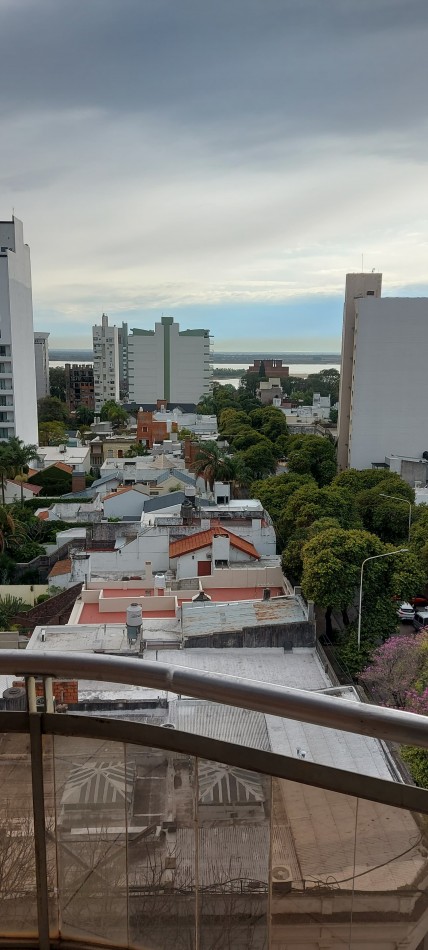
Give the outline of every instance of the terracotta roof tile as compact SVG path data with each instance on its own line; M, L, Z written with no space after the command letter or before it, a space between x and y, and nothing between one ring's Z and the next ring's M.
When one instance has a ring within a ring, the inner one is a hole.
M111 498L117 497L117 496L122 494L123 493L128 492L134 488L134 485L130 486L128 486L120 488L104 496L103 501L105 501Z
M71 559L64 559L56 562L53 566L48 575L50 578L56 576L66 574L71 572Z
M73 472L73 467L70 465L66 463L60 461L56 461L52 466L46 466L49 467L55 467L61 470L70 474L74 473Z
M24 489L28 489L30 491L34 494L38 494L42 490L42 486L38 486L24 481L23 483ZM21 482L14 479L8 479L6 483L17 485L20 489L21 485Z
M39 520L47 520L49 517L49 511L46 509L39 511L36 516Z
M213 539L215 535L219 535L229 537L231 545L249 556L260 560L260 556L253 544L236 535L222 527L216 527L189 536L174 542L170 542L169 553L171 559L212 545Z

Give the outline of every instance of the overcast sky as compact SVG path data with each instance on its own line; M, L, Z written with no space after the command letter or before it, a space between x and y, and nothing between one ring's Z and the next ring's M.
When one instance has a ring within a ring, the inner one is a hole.
M423 0L113 0L0 0L0 130L0 218L21 217L32 256L35 327L52 332L51 344L90 345L90 327L105 309L113 321L148 327L164 312L172 315L185 327L208 326L215 335L215 348L338 349L340 342L344 273L362 268L382 270L387 294L427 294L427 88L428 4Z

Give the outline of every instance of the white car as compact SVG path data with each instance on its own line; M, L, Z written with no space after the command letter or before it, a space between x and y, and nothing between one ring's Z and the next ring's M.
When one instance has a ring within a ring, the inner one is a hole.
M412 605L408 603L402 603L399 608L397 612L399 617L402 622L413 622L415 614L415 611Z

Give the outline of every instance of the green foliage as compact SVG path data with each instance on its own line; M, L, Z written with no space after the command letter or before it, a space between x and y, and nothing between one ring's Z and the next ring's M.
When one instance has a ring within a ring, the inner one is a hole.
M402 746L400 752L401 756L408 767L414 780L419 787L428 788L428 750L410 746Z
M303 549L303 564L302 587L306 597L325 609L330 608L346 611L353 602L359 585L361 565L364 559L384 552L384 547L378 538L364 531L354 529L346 530L340 528L325 531L306 543ZM384 565L388 559L371 563L366 572L365 597L376 582L376 591L384 581L387 571ZM376 577L375 583L372 576Z
M17 563L27 562L41 555L45 554L45 548L39 543L30 539L28 539L14 549L14 558Z
M65 368L61 367L51 368L50 367L49 372L50 396L58 398L61 402L65 402L66 398L66 379Z
M148 450L147 450L146 446L139 443L132 443L125 454L125 457L130 458L145 456L149 454Z
M232 473L230 457L213 441L200 442L199 449L193 466L193 470L197 476L201 476L209 486L211 490L213 489L214 481L229 481Z
M123 406L113 400L108 400L103 404L100 414L100 420L112 422L113 428L125 427L128 421L128 414Z
M68 437L67 430L63 422L40 422L38 429L40 446L48 446L59 445L67 442Z
M38 400L38 418L39 424L50 422L61 422L65 424L69 422L69 412L66 403L62 401L57 396L47 396Z
M242 462L249 474L251 479L258 479L272 474L276 471L277 460L274 453L267 440L263 440L257 444L250 447L243 451L236 453Z
M330 415L329 416L330 422L334 425L336 425L338 421L338 410L334 408L333 407L330 411Z
M17 614L30 610L30 605L26 603L20 598L9 595L6 595L0 599L0 630L4 631L11 629L11 625L14 618Z
M266 378L266 374L265 365L263 360L261 360L258 373L259 380L265 380Z
M82 405L79 405L76 411L75 416L75 421L79 427L83 427L90 426L94 421L94 412L86 406Z
M373 649L376 645L376 639L366 635L361 637L360 649L358 649L357 630L357 624L352 624L346 629L346 633L340 636L335 647L335 654L341 666L352 678L356 678L367 665L371 657Z
M27 481L31 484L41 485L42 489L39 498L46 496L50 498L57 498L63 494L71 492L72 486L72 477L71 473L67 472L52 465L30 477ZM38 507L42 506L39 503Z
M285 417L281 409L273 406L267 406L260 409L253 410L250 414L251 423L254 428L273 442L281 436L287 436L288 429Z
M318 488L313 484L306 484L295 491L291 498L289 499L280 519L280 528L283 536L290 536L297 530L309 528L313 522L325 518L334 518L342 528L361 527L355 503L351 495L343 489L335 488L331 485L323 488Z
M298 474L307 474L312 476L320 487L330 483L336 474L336 456L334 444L329 440L321 436L303 435L297 436L291 436L289 441L288 466L289 471Z
M285 394L294 398L296 397L307 404L312 403L313 393L319 393L323 396L330 395L333 404L337 402L339 398L340 374L335 368L327 368L318 373L309 375L306 379L290 376L281 380L282 389Z

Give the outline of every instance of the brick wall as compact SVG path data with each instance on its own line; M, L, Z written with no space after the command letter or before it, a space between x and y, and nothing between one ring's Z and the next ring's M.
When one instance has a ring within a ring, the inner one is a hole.
M78 681L74 680L54 680L53 685L53 691L56 702L61 704L78 703ZM43 682L38 680L36 683L36 696L39 697L43 696ZM13 686L24 687L25 684L23 680L13 682Z

